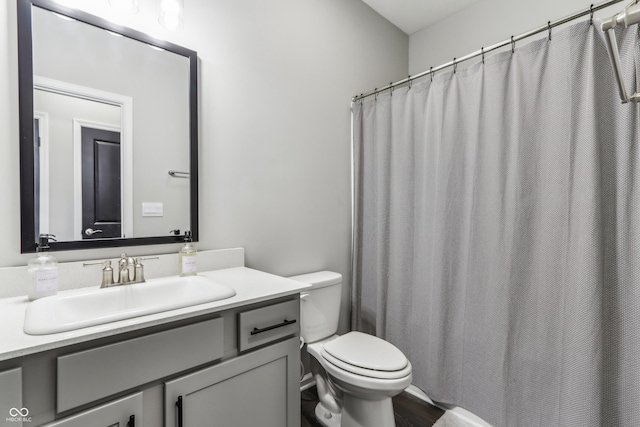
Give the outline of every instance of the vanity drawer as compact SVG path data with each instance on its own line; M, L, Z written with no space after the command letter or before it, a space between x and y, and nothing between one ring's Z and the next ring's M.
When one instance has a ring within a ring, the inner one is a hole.
M239 313L238 318L238 343L239 351L241 352L290 336L299 334L299 316L300 304L298 299Z
M129 340L63 356L57 358L57 411L61 412L162 378L221 358L224 351L224 340L223 317L197 323Z

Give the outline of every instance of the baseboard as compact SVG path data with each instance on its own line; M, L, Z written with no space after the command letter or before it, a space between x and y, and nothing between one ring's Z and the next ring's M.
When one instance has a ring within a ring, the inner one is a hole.
M316 382L312 374L310 373L306 373L303 377L300 382L300 390L301 392L306 390L314 386L315 386Z
M412 384L404 391L428 403L445 411L447 411L456 416L459 420L459 424L468 427L492 427L491 425L475 414L461 407L441 404L430 399L426 393L416 386Z
M428 403L433 406L437 407L441 409L446 410L446 408L444 408L439 405L435 402L430 399L426 393L416 386L412 384L404 390L404 391Z

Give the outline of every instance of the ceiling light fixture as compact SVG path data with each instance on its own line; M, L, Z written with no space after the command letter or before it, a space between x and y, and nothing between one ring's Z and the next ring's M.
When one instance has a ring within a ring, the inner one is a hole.
M184 25L183 18L184 0L160 0L160 6L159 23L166 28L173 31L183 28Z
M109 0L109 4L116 10L120 13L124 14L128 14L132 15L138 13L139 9L138 4L138 0Z

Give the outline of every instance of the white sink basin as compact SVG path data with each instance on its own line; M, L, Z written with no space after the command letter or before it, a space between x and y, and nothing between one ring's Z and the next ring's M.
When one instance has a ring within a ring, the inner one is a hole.
M31 335L41 335L69 331L135 317L231 298L236 292L228 287L218 284L207 278L200 276L190 276L188 277L172 277L148 280L147 282L100 289L94 289L84 292L62 294L43 298L32 302L27 308L24 326L24 332Z

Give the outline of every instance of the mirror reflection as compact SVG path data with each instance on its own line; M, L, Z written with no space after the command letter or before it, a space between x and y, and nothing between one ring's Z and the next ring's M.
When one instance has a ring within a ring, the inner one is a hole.
M194 230L191 194L194 187L190 174L193 144L190 133L193 117L191 93L193 58L164 49L37 6L32 6L33 137L33 214L23 213L23 219L32 218L34 234L49 233L56 235L59 241L76 241L170 236L172 230Z
M34 169L37 179L34 194L36 211L36 234L54 231L59 240L80 240L98 235L104 238L122 238L128 234L122 226L122 216L121 161L121 107L61 93L40 89L36 86L34 93L34 149L35 156ZM69 215L69 207L73 207L73 215ZM82 231L92 229L97 231L86 233ZM131 218L126 218L125 225L131 222Z

